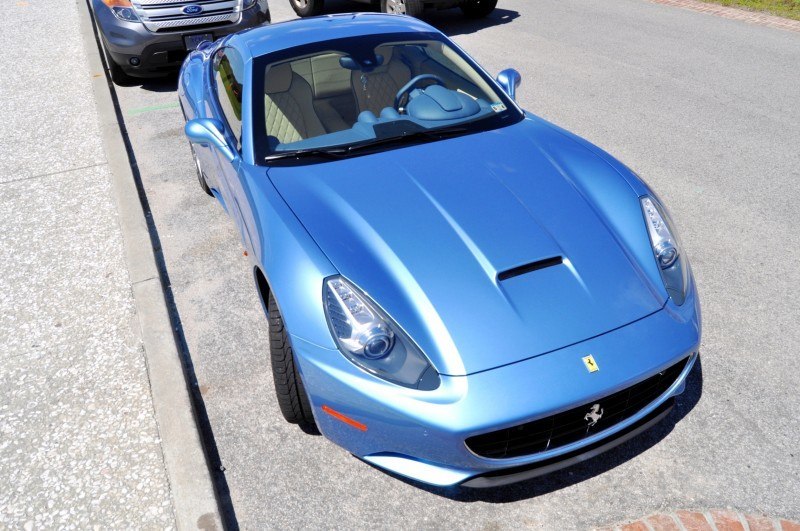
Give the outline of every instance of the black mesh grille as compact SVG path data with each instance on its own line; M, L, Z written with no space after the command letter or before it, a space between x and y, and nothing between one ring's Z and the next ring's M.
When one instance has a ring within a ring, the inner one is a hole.
M552 449L572 443L604 430L634 415L661 395L674 383L687 363L688 357L653 376L622 391L555 415L509 428L468 438L465 443L477 455L490 458L509 458L532 454ZM589 414L602 411L602 415L593 425L589 425L593 419Z

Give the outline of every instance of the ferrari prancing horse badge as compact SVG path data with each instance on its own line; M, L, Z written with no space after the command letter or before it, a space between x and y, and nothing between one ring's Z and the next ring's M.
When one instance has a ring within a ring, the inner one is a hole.
M582 362L583 361L587 369L590 373L598 371L599 367L591 354L582 358Z

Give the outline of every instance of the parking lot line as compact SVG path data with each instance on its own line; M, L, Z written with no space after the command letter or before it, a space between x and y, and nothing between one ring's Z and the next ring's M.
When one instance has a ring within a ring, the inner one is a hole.
M161 110L168 109L179 108L179 105L176 101L175 103L156 105L149 106L132 109L126 112L126 115L132 116Z

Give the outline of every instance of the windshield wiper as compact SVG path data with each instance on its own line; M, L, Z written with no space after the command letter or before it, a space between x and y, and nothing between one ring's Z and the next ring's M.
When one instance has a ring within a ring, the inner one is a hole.
M265 161L269 162L278 160L297 159L308 157L319 157L334 160L341 159L361 150L388 144L424 141L433 141L460 135L471 129L461 126L429 130L418 130L383 138L375 139L339 147L325 148L312 148L275 152L265 157Z
M306 157L321 157L331 159L340 159L347 156L348 152L346 148L307 148L309 149L289 150L291 151L276 152L265 157L265 161L270 161L290 159L298 159Z
M343 149L347 154L352 153L360 150L388 144L424 141L425 140L434 141L460 135L471 130L469 128L461 126L428 130L419 130L410 132L349 145Z

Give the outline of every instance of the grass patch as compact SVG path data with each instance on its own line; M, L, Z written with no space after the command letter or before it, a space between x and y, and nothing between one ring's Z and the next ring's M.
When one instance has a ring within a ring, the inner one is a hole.
M796 20L800 20L800 0L702 0L711 3L715 3L728 6L740 7L756 11L761 11Z

